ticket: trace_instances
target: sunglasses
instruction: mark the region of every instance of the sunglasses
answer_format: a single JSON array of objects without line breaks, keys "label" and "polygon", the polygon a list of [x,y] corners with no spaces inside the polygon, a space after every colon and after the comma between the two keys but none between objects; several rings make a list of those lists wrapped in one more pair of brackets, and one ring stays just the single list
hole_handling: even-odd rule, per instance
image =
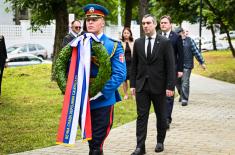
[{"label": "sunglasses", "polygon": [[73,28],[77,29],[81,29],[81,26],[76,26]]}]

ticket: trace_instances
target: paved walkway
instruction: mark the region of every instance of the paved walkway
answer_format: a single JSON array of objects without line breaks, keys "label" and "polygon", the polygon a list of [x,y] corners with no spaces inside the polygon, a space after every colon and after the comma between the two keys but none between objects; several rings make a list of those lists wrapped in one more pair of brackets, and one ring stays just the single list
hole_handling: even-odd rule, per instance
[{"label": "paved walkway", "polygon": [[[177,97],[173,112],[173,122],[170,129],[167,133],[165,144],[165,151],[158,154],[167,155],[176,155],[174,154],[183,155],[235,155],[235,85],[211,79],[196,75],[193,75],[191,79],[191,93],[189,105],[183,108],[180,103],[177,102]],[[135,121],[134,121],[112,130],[105,144],[104,151],[104,155],[130,155],[134,149],[136,144],[135,131]],[[73,155],[84,155],[88,154],[88,147],[86,143],[82,143],[78,141],[75,147],[67,147],[59,145],[56,146],[30,151],[17,154],[21,155],[64,155],[68,154]],[[147,155],[151,155],[156,154],[154,151],[156,140],[155,115],[151,113],[149,120],[148,135],[146,143]]]}]

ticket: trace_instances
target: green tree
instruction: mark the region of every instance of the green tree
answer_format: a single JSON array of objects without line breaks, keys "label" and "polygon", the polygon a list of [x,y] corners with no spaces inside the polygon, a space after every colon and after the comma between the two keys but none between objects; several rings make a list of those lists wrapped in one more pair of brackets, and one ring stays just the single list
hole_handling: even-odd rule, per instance
[{"label": "green tree", "polygon": [[215,0],[204,0],[205,4],[208,6],[208,10],[212,12],[215,16],[214,15],[214,20],[218,22],[221,26],[221,27],[225,32],[227,35],[228,41],[230,48],[231,51],[234,58],[235,58],[235,51],[233,47],[229,33],[229,30],[233,28],[234,28],[235,22],[235,15],[232,13],[235,8],[235,0],[228,0],[223,3],[220,2]]},{"label": "green tree", "polygon": [[40,28],[40,26],[47,25],[51,24],[54,19],[56,25],[55,36],[53,53],[52,74],[52,80],[56,79],[55,78],[54,71],[54,63],[58,56],[58,54],[61,49],[61,43],[64,36],[66,35],[67,31],[68,22],[67,1],[65,0],[39,0],[35,1],[31,0],[5,0],[6,2],[10,2],[15,6],[16,6],[21,9],[25,8],[31,10],[31,20],[32,30],[36,30]]}]

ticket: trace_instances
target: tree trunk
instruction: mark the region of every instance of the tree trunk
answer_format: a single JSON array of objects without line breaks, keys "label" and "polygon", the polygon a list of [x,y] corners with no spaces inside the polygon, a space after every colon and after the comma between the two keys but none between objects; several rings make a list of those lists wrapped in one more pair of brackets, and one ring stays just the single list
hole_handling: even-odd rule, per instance
[{"label": "tree trunk", "polygon": [[231,51],[234,58],[235,58],[235,51],[233,46],[231,40],[228,29],[225,30],[225,31],[227,35],[228,41],[230,48]]},{"label": "tree trunk", "polygon": [[53,54],[52,65],[51,80],[55,80],[55,74],[54,70],[55,66],[55,62],[58,57],[59,53],[62,48],[62,43],[63,39],[67,32],[68,28],[68,16],[67,5],[66,0],[61,1],[63,2],[60,1],[60,3],[55,3],[53,6],[54,13],[56,22],[56,27],[55,34],[54,45]]},{"label": "tree trunk", "polygon": [[216,44],[215,35],[214,29],[212,24],[210,24],[211,34],[212,32],[212,38],[213,50],[217,50]]},{"label": "tree trunk", "polygon": [[132,0],[126,0],[125,13],[125,22],[124,27],[129,27],[130,29],[131,26],[132,12],[133,3]]},{"label": "tree trunk", "polygon": [[234,58],[235,58],[235,51],[232,44],[228,29],[221,19],[220,20],[220,24],[222,29],[224,29],[227,35],[228,42],[230,47],[230,49]]},{"label": "tree trunk", "polygon": [[148,0],[139,0],[139,15],[140,29],[140,36],[143,37],[144,36],[143,27],[142,29],[142,25],[141,22],[142,24],[142,19],[144,15],[149,13],[148,8]]},{"label": "tree trunk", "polygon": [[226,33],[228,38],[228,42],[230,47],[230,49],[234,58],[235,58],[235,51],[231,42],[231,38],[230,38],[228,29],[227,27],[222,20],[223,14],[218,10],[212,6],[209,0],[204,0],[204,1],[209,7],[212,12],[217,16],[218,16],[218,20],[220,24],[222,29],[224,29]]}]

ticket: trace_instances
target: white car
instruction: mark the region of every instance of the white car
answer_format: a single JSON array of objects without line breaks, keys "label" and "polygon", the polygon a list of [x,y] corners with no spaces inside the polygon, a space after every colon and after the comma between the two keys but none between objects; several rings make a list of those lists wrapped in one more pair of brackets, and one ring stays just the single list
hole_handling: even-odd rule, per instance
[{"label": "white car", "polygon": [[[221,40],[227,39],[227,34],[225,33],[221,34],[220,34],[218,38]],[[229,31],[229,34],[231,39],[235,39],[235,31]]]},{"label": "white car", "polygon": [[10,54],[18,54],[23,53],[32,54],[36,56],[41,57],[43,59],[47,59],[48,55],[47,51],[42,45],[38,44],[33,44],[29,43],[31,44],[18,44],[11,46],[7,48],[7,52],[8,56]]},{"label": "white car", "polygon": [[14,67],[21,66],[34,65],[43,63],[43,59],[34,55],[30,54],[12,54],[7,56],[9,57],[6,60],[5,68],[6,67]]},{"label": "white car", "polygon": [[[228,43],[226,43],[216,42],[216,46],[217,50],[225,50],[230,48]],[[201,48],[202,51],[206,51],[213,50],[213,46],[212,42],[208,42],[208,43],[202,45]]]}]

